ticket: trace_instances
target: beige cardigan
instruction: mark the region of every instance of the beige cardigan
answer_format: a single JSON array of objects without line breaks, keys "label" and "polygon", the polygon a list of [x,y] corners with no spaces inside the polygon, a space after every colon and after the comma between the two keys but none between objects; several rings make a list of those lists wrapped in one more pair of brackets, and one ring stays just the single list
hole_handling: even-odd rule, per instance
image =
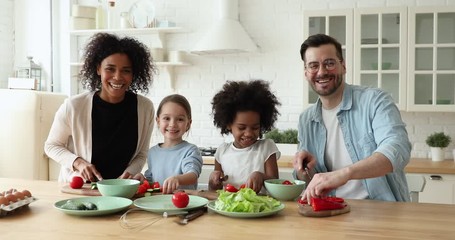
[{"label": "beige cardigan", "polygon": [[[54,120],[44,147],[45,153],[51,158],[60,164],[61,168],[58,180],[60,182],[69,182],[74,175],[78,175],[73,168],[73,163],[79,156],[91,163],[92,143],[92,126],[91,122],[92,100],[95,92],[93,91],[74,96],[65,100],[56,113]],[[138,143],[137,148],[126,170],[133,175],[140,172],[146,162],[147,154],[154,123],[154,106],[150,99],[137,94],[138,106]]]}]

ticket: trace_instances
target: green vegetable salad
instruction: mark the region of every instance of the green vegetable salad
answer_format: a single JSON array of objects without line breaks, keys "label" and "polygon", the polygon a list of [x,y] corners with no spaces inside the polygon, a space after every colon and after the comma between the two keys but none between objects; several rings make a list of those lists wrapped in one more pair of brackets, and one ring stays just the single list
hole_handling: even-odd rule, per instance
[{"label": "green vegetable salad", "polygon": [[268,196],[258,196],[252,189],[248,188],[242,188],[237,192],[233,193],[222,190],[218,190],[219,195],[217,200],[215,202],[215,209],[222,211],[231,212],[242,212],[249,213],[268,212],[273,210],[277,207],[281,205],[281,202],[275,199]]}]

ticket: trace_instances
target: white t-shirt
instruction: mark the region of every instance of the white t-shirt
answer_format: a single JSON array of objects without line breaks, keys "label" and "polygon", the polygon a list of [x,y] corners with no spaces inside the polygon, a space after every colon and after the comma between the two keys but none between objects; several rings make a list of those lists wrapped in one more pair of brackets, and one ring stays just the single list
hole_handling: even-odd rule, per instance
[{"label": "white t-shirt", "polygon": [[276,160],[280,158],[281,154],[273,140],[267,139],[259,140],[249,147],[240,149],[235,147],[233,143],[222,143],[217,149],[215,153],[215,159],[220,164],[225,175],[229,176],[227,181],[224,184],[228,183],[238,188],[239,187],[246,182],[250,174],[256,171],[263,173],[265,172],[264,166],[266,161],[272,154],[276,154]]},{"label": "white t-shirt", "polygon": [[[325,151],[325,159],[324,159],[327,169],[330,171],[338,170],[347,166],[352,165],[352,161],[346,148],[345,143],[341,129],[336,115],[339,110],[340,106],[336,107],[336,108],[328,110],[322,108],[322,115],[325,126],[327,130],[327,141]],[[368,198],[368,193],[365,187],[360,180],[349,180],[346,184],[336,189],[336,196],[348,199],[363,199]]]}]

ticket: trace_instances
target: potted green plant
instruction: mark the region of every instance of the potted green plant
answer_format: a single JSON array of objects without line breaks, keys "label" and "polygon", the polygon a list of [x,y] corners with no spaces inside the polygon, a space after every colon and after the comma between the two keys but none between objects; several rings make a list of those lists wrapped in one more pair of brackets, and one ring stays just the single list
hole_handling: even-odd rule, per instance
[{"label": "potted green plant", "polygon": [[432,160],[435,161],[440,161],[444,160],[444,148],[445,148],[449,145],[451,141],[451,137],[447,135],[442,132],[435,132],[427,137],[426,142],[430,147],[431,151]]},{"label": "potted green plant", "polygon": [[294,155],[297,150],[298,139],[297,138],[297,130],[295,129],[279,130],[275,128],[268,132],[264,135],[264,138],[268,139],[272,139],[277,145],[277,146],[281,153],[281,155],[292,156]]}]

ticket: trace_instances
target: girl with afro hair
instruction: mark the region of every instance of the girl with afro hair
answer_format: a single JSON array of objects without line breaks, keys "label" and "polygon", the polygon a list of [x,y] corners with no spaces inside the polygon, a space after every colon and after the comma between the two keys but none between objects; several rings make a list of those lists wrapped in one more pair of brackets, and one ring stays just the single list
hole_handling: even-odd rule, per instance
[{"label": "girl with afro hair", "polygon": [[220,129],[222,135],[232,134],[234,141],[229,143],[224,143],[219,146],[215,153],[215,167],[209,178],[209,190],[223,189],[223,183],[232,185],[237,188],[246,187],[252,188],[256,193],[262,190],[264,180],[278,178],[278,170],[277,161],[281,154],[273,141],[269,139],[262,139],[264,133],[272,129],[279,114],[277,108],[280,104],[277,98],[270,90],[268,82],[261,80],[252,80],[248,81],[229,81],[225,83],[222,89],[213,97],[212,104],[212,112],[214,125]]}]

